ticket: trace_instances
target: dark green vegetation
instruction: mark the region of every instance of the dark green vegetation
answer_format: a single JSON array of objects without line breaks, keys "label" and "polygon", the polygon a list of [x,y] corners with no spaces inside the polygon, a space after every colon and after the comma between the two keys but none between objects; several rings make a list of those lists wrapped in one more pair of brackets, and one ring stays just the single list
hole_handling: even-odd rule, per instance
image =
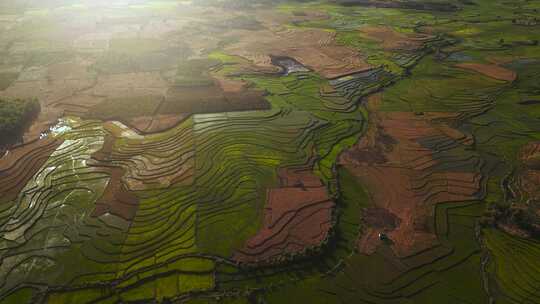
[{"label": "dark green vegetation", "polygon": [[[17,159],[0,159],[0,182],[25,183],[17,198],[0,198],[0,303],[375,303],[540,303],[540,244],[536,232],[540,195],[539,153],[540,129],[540,52],[537,19],[540,0],[406,1],[200,1],[193,6],[172,1],[133,1],[128,5],[100,10],[95,22],[93,8],[68,0],[0,5],[6,23],[15,22],[1,32],[6,39],[4,71],[21,71],[0,73],[1,94],[44,94],[53,109],[81,95],[94,103],[71,105],[87,110],[81,118],[63,117],[48,135],[64,141],[31,176],[4,176],[3,171],[18,166]],[[374,239],[372,252],[363,249],[362,238],[370,233],[369,208],[391,208],[376,200],[377,186],[361,182],[357,173],[341,162],[339,156],[364,140],[381,141],[399,153],[403,143],[369,133],[387,116],[419,118],[429,127],[418,124],[417,151],[401,151],[402,155],[432,151],[424,161],[431,166],[417,174],[429,182],[406,185],[429,199],[439,195],[438,203],[422,209],[424,222],[411,224],[416,206],[404,205],[412,199],[394,189],[382,189],[404,204],[395,214],[401,225],[412,224],[429,239],[423,249],[402,255],[395,248],[411,240],[399,235]],[[244,266],[233,258],[235,252],[260,231],[264,219],[272,214],[266,207],[270,190],[284,185],[283,168],[301,168],[321,181],[333,203],[330,235],[317,246],[305,247],[296,256],[284,251],[277,264]],[[249,32],[255,41],[267,39],[259,35],[307,30],[328,32],[339,47],[355,50],[369,66],[365,71],[328,80],[311,68],[284,75],[270,71],[272,62],[261,49],[242,57],[229,54],[226,47],[244,38]],[[16,136],[40,109],[36,100],[0,100],[0,133]],[[197,113],[159,132],[142,136],[121,123],[104,121],[181,113]],[[67,13],[81,18],[75,29],[83,28],[83,39],[47,18]],[[460,200],[444,198],[458,182],[475,193]],[[20,14],[36,23],[20,23],[8,14]],[[97,201],[108,204],[108,212],[96,212]],[[36,158],[44,158],[39,147],[26,153]],[[403,119],[397,126],[406,129],[413,120]],[[299,178],[294,187],[311,187]],[[478,177],[477,185],[465,178],[469,174]],[[77,44],[60,39],[74,36]],[[54,65],[65,64],[55,75]],[[135,205],[125,193],[136,197]],[[133,217],[117,216],[124,211]]]},{"label": "dark green vegetation", "polygon": [[24,129],[30,125],[32,121],[39,113],[40,109],[40,105],[38,101],[34,99],[25,100],[15,99],[0,99],[0,147],[9,144],[16,143],[20,138]]}]

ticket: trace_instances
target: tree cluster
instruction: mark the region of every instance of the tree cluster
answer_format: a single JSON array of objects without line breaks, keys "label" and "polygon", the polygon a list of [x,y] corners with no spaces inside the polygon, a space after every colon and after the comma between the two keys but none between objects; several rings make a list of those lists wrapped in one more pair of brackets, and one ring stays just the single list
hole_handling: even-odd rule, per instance
[{"label": "tree cluster", "polygon": [[24,130],[37,115],[40,111],[40,103],[35,99],[14,99],[10,100],[6,99],[0,99],[0,145],[12,144],[18,140]]}]

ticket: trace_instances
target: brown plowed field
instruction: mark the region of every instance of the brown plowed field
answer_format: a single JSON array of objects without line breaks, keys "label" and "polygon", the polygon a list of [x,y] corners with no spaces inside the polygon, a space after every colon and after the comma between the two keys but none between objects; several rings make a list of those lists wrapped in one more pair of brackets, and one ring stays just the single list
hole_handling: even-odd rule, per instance
[{"label": "brown plowed field", "polygon": [[313,174],[310,169],[302,168],[297,169],[289,168],[279,168],[278,173],[282,187],[299,187],[303,188],[322,187],[323,185],[319,177]]},{"label": "brown plowed field", "polygon": [[520,152],[520,158],[523,165],[518,175],[519,190],[522,191],[526,198],[530,200],[540,200],[540,188],[537,186],[540,185],[540,142],[533,142],[524,146]]},{"label": "brown plowed field", "polygon": [[365,62],[360,53],[351,48],[339,45],[335,41],[335,33],[322,30],[281,29],[273,31],[266,29],[254,33],[254,31],[233,31],[230,35],[238,38],[238,42],[229,45],[225,48],[225,52],[245,58],[253,62],[257,66],[267,69],[272,65],[270,56],[284,56],[293,58],[303,65],[329,79],[336,78],[345,75],[363,71],[373,68]]},{"label": "brown plowed field", "polygon": [[456,67],[474,71],[494,79],[506,81],[511,82],[517,78],[517,74],[515,72],[500,66],[493,64],[468,63],[467,63],[461,63],[456,65]]},{"label": "brown plowed field", "polygon": [[[233,259],[242,264],[269,264],[282,261],[285,257],[295,256],[303,253],[306,248],[318,248],[328,238],[332,223],[332,214],[334,203],[330,198],[325,187],[321,185],[317,186],[315,182],[316,176],[309,176],[307,172],[303,172],[299,175],[288,173],[287,169],[282,169],[280,175],[285,171],[286,187],[269,189],[267,193],[267,201],[264,211],[263,226],[256,235],[247,241],[243,248],[235,252]],[[291,183],[295,183],[299,181],[301,185],[312,185],[312,187],[287,186]]]},{"label": "brown plowed field", "polygon": [[[450,118],[451,114],[437,113],[428,113],[421,115],[405,112],[378,113],[368,105],[371,123],[365,136],[353,147],[340,156],[339,163],[347,168],[367,188],[374,205],[378,208],[386,209],[387,213],[371,214],[380,220],[371,219],[367,222],[369,228],[358,242],[359,251],[369,254],[373,252],[380,242],[377,234],[385,231],[393,243],[392,248],[397,256],[403,257],[427,248],[435,244],[436,240],[431,221],[435,205],[442,202],[463,201],[477,199],[477,194],[481,188],[481,174],[477,172],[438,171],[433,167],[438,164],[437,152],[420,144],[422,140],[432,138],[444,138],[466,144],[470,141],[456,138],[463,136],[449,136],[438,128],[433,118]],[[393,214],[399,219],[396,227],[370,224],[370,222],[386,222],[384,214]],[[371,103],[377,103],[378,97],[371,97]]]},{"label": "brown plowed field", "polygon": [[380,42],[385,50],[391,50],[414,51],[420,49],[425,41],[433,38],[434,37],[429,35],[423,34],[406,34],[397,32],[390,27],[384,26],[367,26],[361,28],[360,32],[370,39]]},{"label": "brown plowed field", "polygon": [[129,126],[135,129],[142,134],[149,134],[162,132],[170,129],[176,126],[189,116],[186,114],[169,114],[165,115],[161,114],[157,114],[159,115],[137,117],[130,120],[125,123]]},{"label": "brown plowed field", "polygon": [[137,210],[139,201],[137,197],[124,186],[122,179],[125,173],[125,169],[111,166],[109,162],[113,149],[115,138],[111,135],[107,135],[105,139],[104,143],[101,149],[95,152],[92,157],[95,162],[89,162],[88,165],[99,167],[99,169],[110,174],[110,179],[106,188],[102,196],[96,202],[95,208],[91,215],[97,217],[108,213],[113,214],[129,221],[133,219]]},{"label": "brown plowed field", "polygon": [[122,177],[125,171],[123,168],[117,167],[99,167],[110,174],[110,179],[104,193],[96,202],[95,208],[91,215],[97,217],[109,213],[120,217],[126,220],[131,221],[135,216],[138,206],[139,201],[136,195],[126,189],[122,182]]},{"label": "brown plowed field", "polygon": [[[120,122],[108,122],[103,125],[110,134],[105,139],[102,149],[93,154],[93,158],[99,162],[96,166],[119,167],[125,169],[122,179],[124,186],[131,191],[144,190],[150,187],[156,188],[163,187],[168,187],[172,184],[191,184],[193,179],[194,165],[194,153],[192,145],[192,128],[180,128],[179,132],[171,132],[167,138],[157,137],[153,135],[142,136]],[[115,141],[119,137],[123,137],[123,141]]]},{"label": "brown plowed field", "polygon": [[533,142],[524,146],[520,152],[520,158],[523,164],[530,168],[536,169],[540,169],[540,143],[538,142]]},{"label": "brown plowed field", "polygon": [[[225,52],[233,55],[241,53],[233,73],[277,73],[281,70],[272,64],[269,55],[290,54],[329,77],[365,69],[367,65],[355,50],[338,45],[334,41],[334,35],[324,30],[287,30],[286,24],[325,19],[329,18],[329,14],[323,10],[304,8],[298,11],[288,12],[263,7],[257,8],[257,15],[250,11],[237,10],[233,12],[226,8],[199,6],[182,6],[182,10],[173,12],[181,18],[168,16],[159,20],[119,17],[117,21],[103,20],[97,23],[81,23],[78,17],[60,21],[61,26],[46,26],[37,36],[25,34],[6,45],[6,74],[12,74],[10,80],[0,92],[1,98],[37,98],[41,104],[42,112],[24,136],[25,143],[35,139],[60,117],[68,115],[105,120],[120,120],[129,124],[129,120],[140,118],[131,125],[144,133],[152,133],[162,131],[177,124],[174,118],[160,115],[206,113],[269,109],[270,105],[265,99],[262,92],[247,88],[244,82],[229,78],[216,69],[212,75],[216,82],[215,88],[196,88],[196,80],[192,88],[177,91],[176,84],[168,76],[176,74],[181,62],[189,57],[204,59],[214,50],[221,50],[223,45],[236,40],[230,47],[233,52]],[[149,95],[169,98],[163,107],[154,107],[155,112],[146,110],[133,116],[133,107],[117,107],[121,110],[89,117],[100,104],[123,98],[136,98]],[[56,24],[55,15],[44,14],[37,23]],[[146,125],[145,116],[156,115]],[[297,42],[301,42],[300,48],[296,48]]]},{"label": "brown plowed field", "polygon": [[40,169],[54,151],[61,145],[63,141],[50,138],[44,138],[10,150],[6,156],[0,158],[0,194],[2,197],[2,201],[9,201],[15,199],[19,193],[27,183]]}]

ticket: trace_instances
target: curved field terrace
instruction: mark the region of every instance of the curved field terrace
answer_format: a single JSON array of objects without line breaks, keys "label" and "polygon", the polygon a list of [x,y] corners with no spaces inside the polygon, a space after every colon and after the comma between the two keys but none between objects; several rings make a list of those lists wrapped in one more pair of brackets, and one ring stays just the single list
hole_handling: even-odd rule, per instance
[{"label": "curved field terrace", "polygon": [[331,303],[410,304],[453,303],[540,304],[540,89],[539,0],[398,0],[325,0],[317,1],[277,0],[158,0],[2,0],[0,10],[0,304],[140,303]]}]

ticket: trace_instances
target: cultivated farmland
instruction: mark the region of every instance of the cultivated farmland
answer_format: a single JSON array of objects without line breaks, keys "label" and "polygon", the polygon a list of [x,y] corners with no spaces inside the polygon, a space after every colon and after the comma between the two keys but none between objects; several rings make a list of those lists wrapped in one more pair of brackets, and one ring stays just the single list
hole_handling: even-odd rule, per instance
[{"label": "cultivated farmland", "polygon": [[479,303],[540,303],[540,52],[539,37],[540,0],[411,1],[365,0],[284,1],[201,0],[197,1],[119,0],[3,0],[0,8],[0,303],[374,303],[378,304]]}]

